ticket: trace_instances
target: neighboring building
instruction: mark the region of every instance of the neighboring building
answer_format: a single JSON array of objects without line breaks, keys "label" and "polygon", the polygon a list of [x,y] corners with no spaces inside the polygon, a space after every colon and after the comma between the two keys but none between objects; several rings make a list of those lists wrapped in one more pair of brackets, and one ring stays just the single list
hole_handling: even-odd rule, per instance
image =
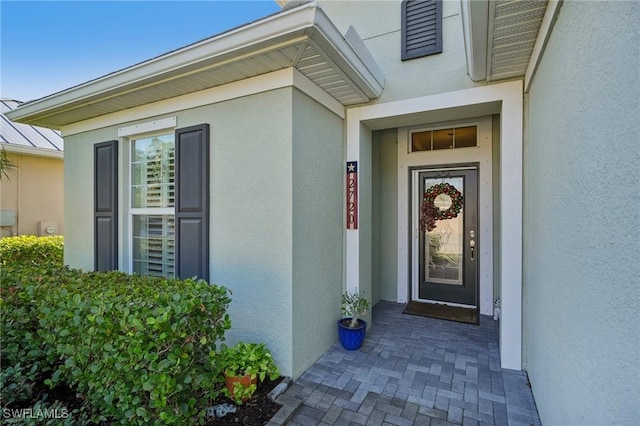
[{"label": "neighboring building", "polygon": [[[372,301],[441,301],[475,307],[490,316],[496,299],[501,301],[500,348],[502,368],[527,370],[543,424],[630,424],[639,417],[640,339],[639,324],[639,183],[640,49],[639,2],[465,1],[321,1],[297,7],[25,105],[9,114],[15,121],[62,130],[66,147],[66,205],[65,260],[74,267],[201,277],[233,289],[231,338],[267,341],[284,373],[297,377],[335,341],[341,290],[358,290]],[[421,232],[422,194],[430,187],[449,193],[436,201],[437,210],[459,215],[457,220],[437,219],[435,231]],[[465,197],[462,207],[451,204],[459,191]]]},{"label": "neighboring building", "polygon": [[0,123],[0,146],[5,150],[8,159],[14,166],[10,172],[0,178],[0,237],[20,235],[63,235],[64,214],[63,183],[64,178],[63,163],[63,139],[58,132],[50,129],[11,121],[6,114],[19,106],[20,102],[8,99],[0,99],[1,114]]}]

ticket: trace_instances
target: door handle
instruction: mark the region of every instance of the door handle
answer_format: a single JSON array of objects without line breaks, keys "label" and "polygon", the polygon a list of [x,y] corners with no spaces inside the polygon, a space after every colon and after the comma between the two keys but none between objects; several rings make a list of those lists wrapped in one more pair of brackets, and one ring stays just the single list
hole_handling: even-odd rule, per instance
[{"label": "door handle", "polygon": [[470,260],[473,261],[475,260],[475,240],[470,240],[469,244],[470,248]]}]

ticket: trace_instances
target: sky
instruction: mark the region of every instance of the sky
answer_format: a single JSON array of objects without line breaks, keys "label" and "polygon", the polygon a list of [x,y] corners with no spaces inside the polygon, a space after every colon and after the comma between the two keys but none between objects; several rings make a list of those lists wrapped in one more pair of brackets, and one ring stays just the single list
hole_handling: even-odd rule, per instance
[{"label": "sky", "polygon": [[274,0],[135,1],[14,1],[0,0],[0,97],[25,101],[38,99],[160,55],[280,11]]}]

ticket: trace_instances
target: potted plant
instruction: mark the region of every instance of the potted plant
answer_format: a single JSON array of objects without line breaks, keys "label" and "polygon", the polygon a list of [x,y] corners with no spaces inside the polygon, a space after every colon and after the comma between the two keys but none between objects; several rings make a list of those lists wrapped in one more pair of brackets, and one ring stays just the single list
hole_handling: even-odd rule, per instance
[{"label": "potted plant", "polygon": [[360,296],[358,292],[351,293],[345,292],[342,296],[342,311],[345,317],[338,321],[338,328],[339,336],[342,346],[348,350],[357,350],[362,346],[366,333],[367,323],[359,317],[365,314],[369,308],[369,304],[367,300]]},{"label": "potted plant", "polygon": [[239,342],[238,344],[232,347],[223,349],[219,355],[219,360],[225,379],[226,389],[222,389],[224,394],[234,400],[237,404],[241,404],[249,399],[257,389],[257,380],[264,381],[267,376],[270,380],[274,380],[279,377],[279,372],[271,354],[264,343],[259,344]]}]

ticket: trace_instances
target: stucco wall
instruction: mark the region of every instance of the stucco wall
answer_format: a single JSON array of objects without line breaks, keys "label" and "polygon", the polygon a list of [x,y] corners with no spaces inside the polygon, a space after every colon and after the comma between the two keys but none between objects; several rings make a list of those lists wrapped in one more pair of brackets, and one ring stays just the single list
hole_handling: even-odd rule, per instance
[{"label": "stucco wall", "polygon": [[343,269],[343,178],[344,174],[343,149],[343,123],[341,119],[299,91],[294,90],[293,96],[293,275],[293,376],[297,377],[327,350],[338,339],[336,322],[340,316]]},{"label": "stucco wall", "polygon": [[291,89],[287,88],[233,100],[202,109],[211,123],[211,227],[210,240],[212,281],[232,289],[232,303],[229,310],[233,328],[228,334],[231,344],[239,339],[259,342],[264,341],[272,352],[283,374],[292,375],[292,293],[292,201],[291,126],[292,114]]},{"label": "stucco wall", "polygon": [[[320,0],[316,3],[328,16],[343,35],[352,24],[385,76],[385,88],[380,98],[370,103],[378,103],[427,95],[477,86],[485,83],[474,83],[467,75],[461,14],[459,1],[443,1],[443,53],[401,62],[401,0],[366,1]],[[429,77],[437,74],[437,78]]]},{"label": "stucco wall", "polygon": [[640,414],[640,330],[639,244],[638,233],[640,221],[640,132],[639,127],[640,71],[640,2],[564,2],[530,91],[528,110],[528,130],[525,143],[524,258],[527,369],[542,423],[570,425],[637,424]]},{"label": "stucco wall", "polygon": [[0,185],[0,209],[16,211],[16,225],[11,227],[2,227],[0,236],[21,235],[40,235],[40,221],[57,222],[57,232],[53,235],[62,235],[64,230],[63,209],[63,159],[8,153],[8,159],[17,167],[7,175],[3,176]]},{"label": "stucco wall", "polygon": [[398,202],[397,179],[397,129],[388,129],[380,131],[373,132],[373,180],[374,184],[372,197],[373,203],[373,270],[372,274],[374,303],[380,300],[397,301],[397,206]]},{"label": "stucco wall", "polygon": [[[233,291],[230,312],[233,328],[227,334],[228,343],[233,344],[238,340],[266,342],[284,375],[292,375],[292,297],[291,293],[292,277],[292,88],[285,88],[170,114],[176,117],[178,128],[204,123],[210,123],[211,226],[210,231],[211,281],[229,288]],[[65,137],[65,147],[68,160],[65,172],[65,220],[75,225],[68,229],[64,260],[72,266],[89,270],[93,269],[93,143],[118,139],[117,128],[150,121],[159,117],[150,118]],[[120,265],[122,270],[129,271],[129,254],[126,230],[128,221],[126,191],[127,164],[125,160],[129,145],[125,139],[120,142],[121,171],[120,190]]]},{"label": "stucco wall", "polygon": [[[372,131],[360,131],[360,140],[358,168],[358,227],[359,249],[359,278],[358,287],[360,295],[368,300],[371,304],[373,301],[373,272],[372,267],[374,262],[372,241],[373,235],[373,213],[372,209],[373,177],[372,163],[373,157]],[[372,326],[372,313],[370,309],[362,318]]]},{"label": "stucco wall", "polygon": [[64,219],[66,224],[64,262],[72,267],[87,270],[94,270],[94,243],[93,210],[94,202],[93,169],[93,144],[117,139],[117,128],[110,128],[64,137],[65,147],[64,187],[65,194],[64,205]]}]

